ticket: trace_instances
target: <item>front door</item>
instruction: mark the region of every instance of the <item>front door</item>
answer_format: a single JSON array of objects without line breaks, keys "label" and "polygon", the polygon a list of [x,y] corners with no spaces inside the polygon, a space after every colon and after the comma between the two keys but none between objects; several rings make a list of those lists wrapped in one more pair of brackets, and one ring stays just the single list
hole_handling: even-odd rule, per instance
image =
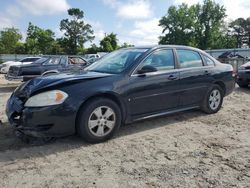
[{"label": "front door", "polygon": [[[166,110],[172,109],[178,106],[179,102],[179,97],[178,93],[179,87],[179,70],[175,68],[175,62],[173,52],[171,49],[162,49],[153,52],[144,60],[134,72],[131,76],[129,82],[129,89],[127,96],[127,100],[129,103],[129,111],[132,116],[139,116],[144,114],[159,113]],[[138,74],[138,70],[145,66],[151,66],[157,69],[155,70],[157,71],[143,74]]]}]

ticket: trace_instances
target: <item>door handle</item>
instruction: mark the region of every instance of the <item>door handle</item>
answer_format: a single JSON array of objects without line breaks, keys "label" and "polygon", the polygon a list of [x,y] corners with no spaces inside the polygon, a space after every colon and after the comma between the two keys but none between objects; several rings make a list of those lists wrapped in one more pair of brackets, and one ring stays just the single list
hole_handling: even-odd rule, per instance
[{"label": "door handle", "polygon": [[178,77],[172,74],[168,76],[168,80],[176,80]]}]

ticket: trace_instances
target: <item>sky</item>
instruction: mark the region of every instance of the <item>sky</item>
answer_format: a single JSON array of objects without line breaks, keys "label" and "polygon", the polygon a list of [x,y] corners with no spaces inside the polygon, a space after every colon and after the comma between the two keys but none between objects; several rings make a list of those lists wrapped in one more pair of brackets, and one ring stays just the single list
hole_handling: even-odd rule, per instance
[{"label": "sky", "polygon": [[[30,22],[44,29],[50,29],[55,32],[56,37],[60,37],[64,34],[59,30],[59,25],[61,20],[68,17],[67,12],[68,8],[79,8],[84,11],[84,19],[87,23],[91,24],[95,35],[95,40],[92,42],[99,45],[99,41],[107,34],[112,32],[116,34],[119,40],[119,44],[126,42],[130,44],[139,45],[150,45],[158,43],[158,38],[161,34],[162,28],[158,26],[159,19],[167,13],[169,6],[174,5],[178,5],[184,2],[190,5],[203,1],[201,0],[0,0],[0,29],[7,27],[17,27],[23,35],[23,39],[24,41],[28,23]],[[227,19],[230,20],[240,17],[246,18],[250,16],[250,0],[215,0],[219,4],[224,5],[227,10]]]}]

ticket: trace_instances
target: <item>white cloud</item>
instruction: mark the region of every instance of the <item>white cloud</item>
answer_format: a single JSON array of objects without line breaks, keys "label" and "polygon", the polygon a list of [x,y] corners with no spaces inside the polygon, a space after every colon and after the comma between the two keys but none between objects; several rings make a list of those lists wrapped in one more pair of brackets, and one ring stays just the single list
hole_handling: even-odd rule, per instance
[{"label": "white cloud", "polygon": [[116,15],[121,18],[124,19],[145,19],[150,17],[153,15],[152,11],[152,7],[149,0],[130,0],[125,3],[123,0],[123,2],[120,0],[103,0],[104,4],[105,4],[116,10]]},{"label": "white cloud", "polygon": [[11,6],[8,6],[5,10],[6,13],[4,14],[6,14],[10,17],[19,18],[22,16],[22,12],[20,8],[19,7],[14,5],[9,5]]},{"label": "white cloud", "polygon": [[11,19],[10,19],[6,17],[3,16],[5,15],[0,15],[0,21],[1,25],[0,23],[0,29],[1,29],[9,27],[13,27],[14,25],[14,24]]},{"label": "white cloud", "polygon": [[120,5],[120,2],[117,0],[103,0],[103,3],[110,6],[111,8],[115,8]]},{"label": "white cloud", "polygon": [[[224,5],[224,6],[226,9],[226,13],[228,17],[228,19],[236,19],[240,17],[246,18],[250,17],[250,13],[249,15],[250,9],[250,1],[248,0],[230,0],[232,1],[226,0],[215,0],[215,2],[221,4],[219,5]],[[177,5],[182,4],[180,3],[185,3],[189,5],[192,5],[198,3],[198,2],[201,3],[204,1],[202,0],[174,0],[174,4]]]},{"label": "white cloud", "polygon": [[159,22],[159,18],[152,18],[152,19],[144,21],[136,21],[134,25],[134,28],[129,32],[129,36],[132,40],[132,43],[130,44],[139,45],[151,45],[158,44],[159,39],[158,38],[160,35],[162,31],[162,29],[159,25],[158,27]]},{"label": "white cloud", "polygon": [[105,32],[102,25],[99,21],[93,20],[86,20],[86,24],[87,23],[91,25],[93,30],[94,30],[94,35],[95,37],[93,41],[92,42],[88,42],[84,45],[87,45],[84,47],[89,47],[90,45],[94,43],[95,44],[98,46],[100,42],[100,40],[102,40],[104,38],[105,34]]},{"label": "white cloud", "polygon": [[70,7],[66,0],[17,0],[17,1],[22,7],[24,11],[24,12],[28,12],[34,15],[48,15],[57,14],[62,12],[66,12]]},{"label": "white cloud", "polygon": [[246,18],[250,17],[250,4],[249,0],[239,0],[235,1],[221,0],[221,4],[223,4],[227,10],[227,14],[229,19],[236,19],[240,17]]},{"label": "white cloud", "polygon": [[202,0],[174,0],[174,4],[177,5],[184,3],[188,4],[189,6],[195,4],[199,2],[202,2]]},{"label": "white cloud", "polygon": [[143,0],[139,0],[137,1],[132,1],[128,3],[124,4],[123,4],[118,8],[117,15],[122,18],[125,19],[141,19],[148,18],[151,16],[152,16],[151,6],[149,2],[150,1]]}]

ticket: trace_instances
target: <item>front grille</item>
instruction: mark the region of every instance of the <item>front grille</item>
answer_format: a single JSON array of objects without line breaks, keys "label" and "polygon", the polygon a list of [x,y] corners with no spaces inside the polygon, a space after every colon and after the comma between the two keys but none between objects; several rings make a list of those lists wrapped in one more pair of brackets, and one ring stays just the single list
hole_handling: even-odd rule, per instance
[{"label": "front grille", "polygon": [[9,69],[9,70],[8,74],[12,76],[18,76],[19,72],[19,67],[13,66],[12,65]]}]

